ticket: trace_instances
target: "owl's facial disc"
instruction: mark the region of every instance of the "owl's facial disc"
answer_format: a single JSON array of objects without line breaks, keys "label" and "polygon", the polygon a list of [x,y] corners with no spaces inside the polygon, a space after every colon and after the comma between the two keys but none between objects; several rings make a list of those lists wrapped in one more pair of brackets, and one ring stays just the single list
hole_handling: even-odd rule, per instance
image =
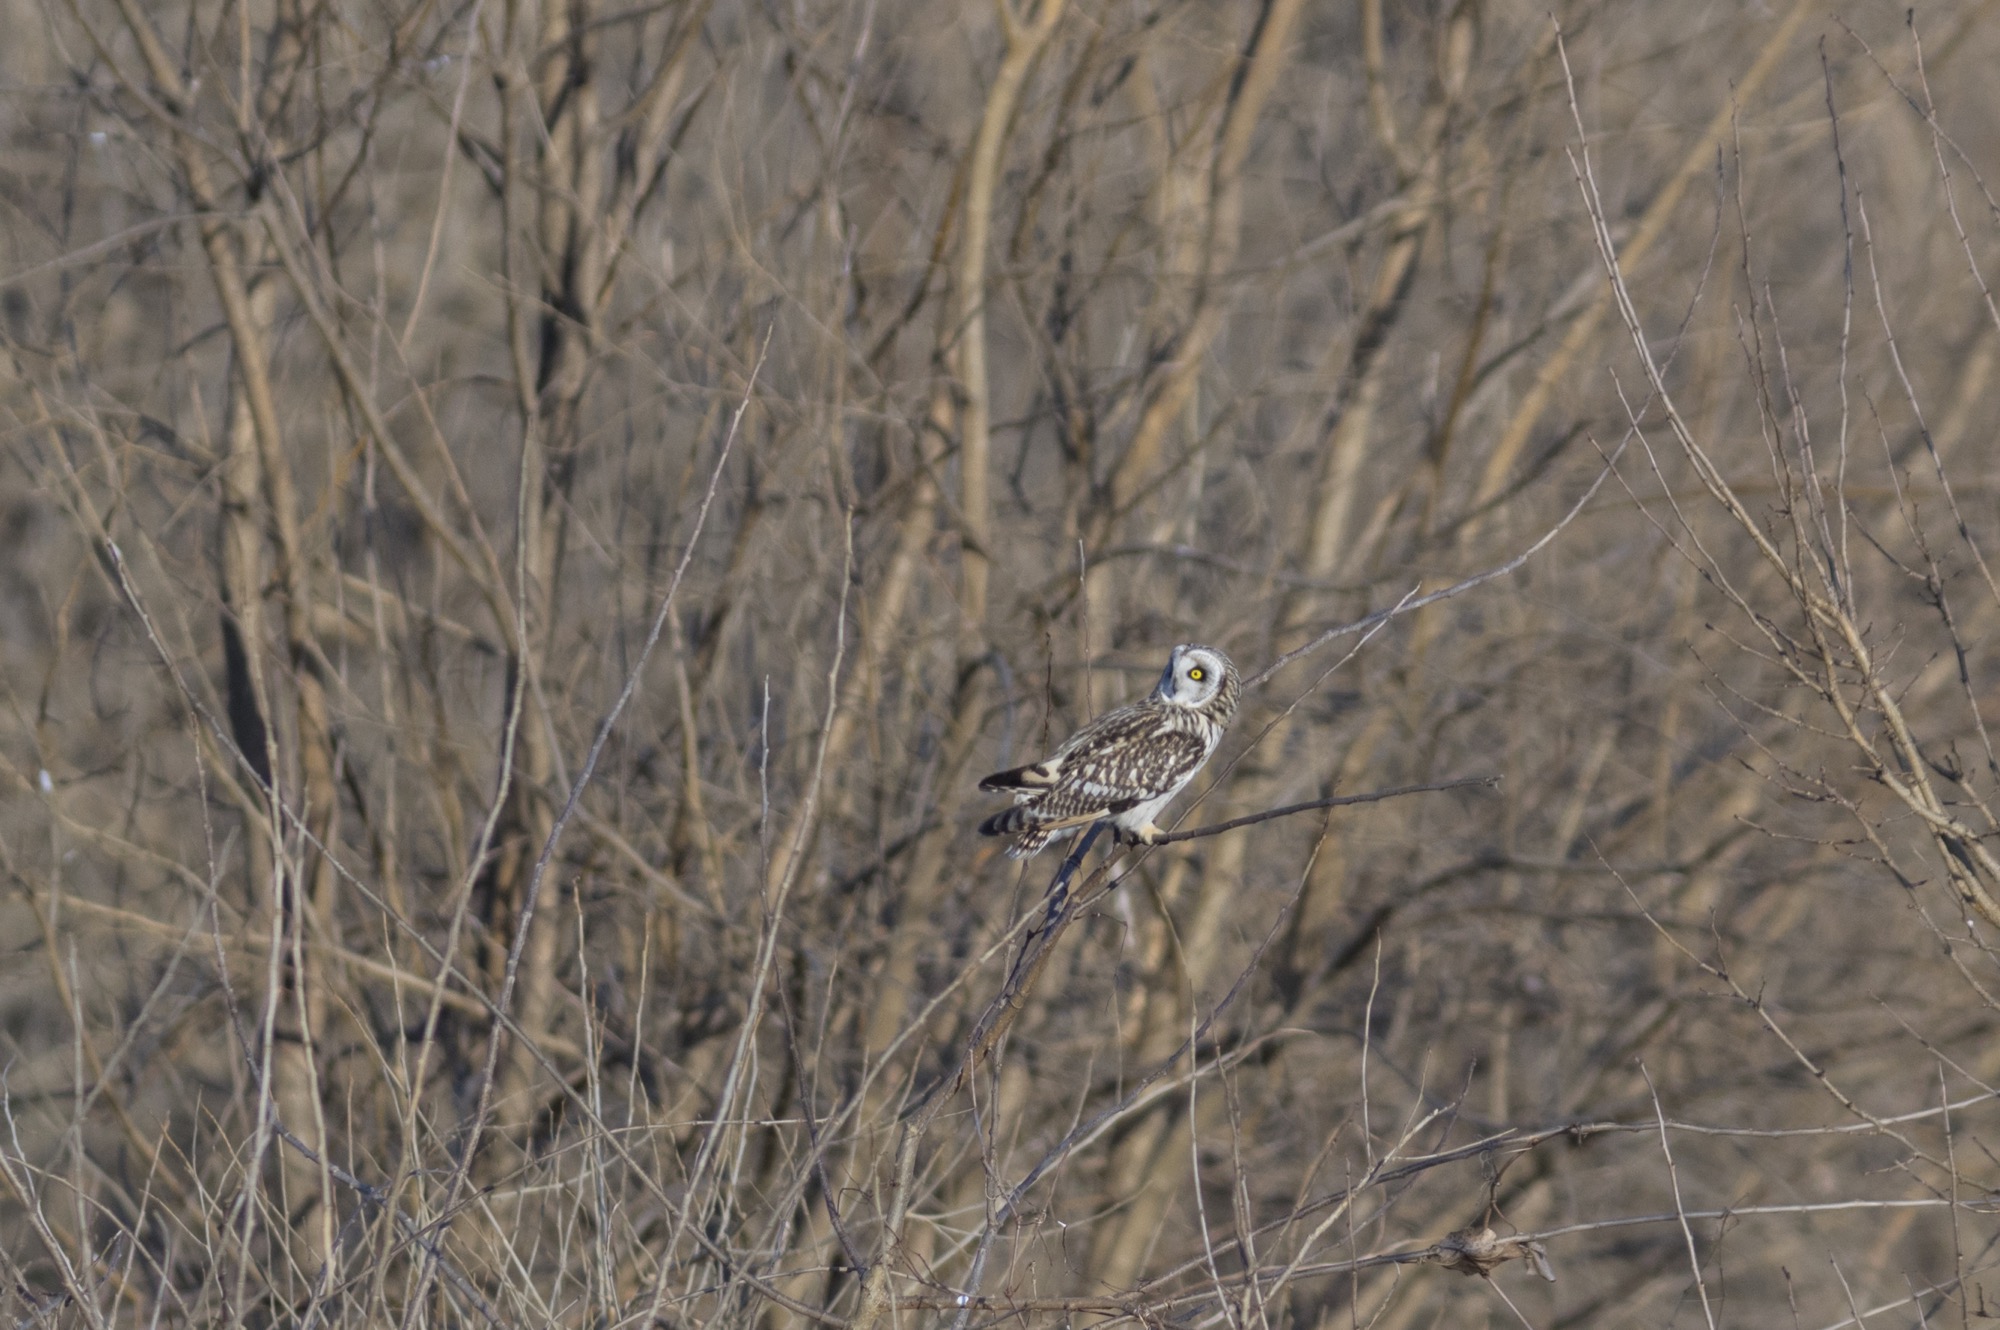
[{"label": "owl's facial disc", "polygon": [[1196,706],[1214,693],[1222,681],[1222,666],[1212,652],[1196,647],[1183,646],[1175,648],[1160,686],[1162,696],[1182,705]]}]

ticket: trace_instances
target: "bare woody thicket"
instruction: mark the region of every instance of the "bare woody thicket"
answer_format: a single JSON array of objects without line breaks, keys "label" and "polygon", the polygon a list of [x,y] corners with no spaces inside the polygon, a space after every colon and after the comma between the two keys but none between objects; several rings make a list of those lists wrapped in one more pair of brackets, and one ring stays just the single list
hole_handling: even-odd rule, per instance
[{"label": "bare woody thicket", "polygon": [[[4,9],[0,256],[0,1311],[18,1326],[330,1327],[1971,1325],[2000,1304],[1999,767],[1986,713],[2000,700],[2000,304],[2000,32],[1970,0],[1926,9],[1351,3],[425,3],[31,0]],[[979,833],[982,774],[1034,762],[1091,719],[1147,695],[1174,644],[1202,642],[1242,666],[1242,707],[1149,844],[1015,862]]]}]

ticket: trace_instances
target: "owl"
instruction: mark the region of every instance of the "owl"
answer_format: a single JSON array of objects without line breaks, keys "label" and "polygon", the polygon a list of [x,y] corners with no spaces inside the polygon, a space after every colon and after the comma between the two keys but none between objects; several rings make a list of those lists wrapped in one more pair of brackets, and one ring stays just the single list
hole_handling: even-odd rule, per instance
[{"label": "owl", "polygon": [[1099,716],[1064,742],[1054,754],[1038,762],[988,776],[979,783],[980,790],[1012,793],[1015,805],[985,820],[978,829],[982,835],[1014,837],[1006,853],[1015,858],[1036,854],[1056,838],[1105,818],[1122,844],[1151,844],[1162,833],[1153,820],[1210,758],[1238,705],[1241,689],[1236,669],[1226,655],[1210,645],[1176,645],[1157,685],[1145,699]]}]

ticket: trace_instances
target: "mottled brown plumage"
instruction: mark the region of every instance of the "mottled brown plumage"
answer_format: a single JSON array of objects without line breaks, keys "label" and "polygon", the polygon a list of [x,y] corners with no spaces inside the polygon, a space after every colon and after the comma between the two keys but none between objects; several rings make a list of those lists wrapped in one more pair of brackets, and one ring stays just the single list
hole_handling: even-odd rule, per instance
[{"label": "mottled brown plumage", "polygon": [[1007,852],[1012,858],[1035,854],[1060,835],[1107,818],[1122,842],[1151,843],[1161,833],[1153,820],[1210,758],[1235,710],[1241,693],[1236,671],[1226,655],[1213,647],[1188,644],[1175,647],[1158,685],[1145,699],[1101,716],[1081,729],[1045,760],[985,777],[980,789],[1014,794],[1016,805],[983,821],[981,834],[1014,838]]}]

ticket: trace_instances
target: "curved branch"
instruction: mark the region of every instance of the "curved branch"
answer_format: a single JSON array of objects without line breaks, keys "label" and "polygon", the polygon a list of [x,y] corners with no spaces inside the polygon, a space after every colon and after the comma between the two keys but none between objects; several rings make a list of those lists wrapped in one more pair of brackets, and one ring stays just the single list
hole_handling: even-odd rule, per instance
[{"label": "curved branch", "polygon": [[1459,779],[1437,783],[1399,787],[1362,794],[1332,797],[1285,806],[1189,830],[1166,833],[1156,838],[1151,844],[1160,845],[1217,835],[1223,832],[1308,811],[1384,800],[1405,795],[1478,787],[1498,787],[1503,777],[1494,775]]}]

